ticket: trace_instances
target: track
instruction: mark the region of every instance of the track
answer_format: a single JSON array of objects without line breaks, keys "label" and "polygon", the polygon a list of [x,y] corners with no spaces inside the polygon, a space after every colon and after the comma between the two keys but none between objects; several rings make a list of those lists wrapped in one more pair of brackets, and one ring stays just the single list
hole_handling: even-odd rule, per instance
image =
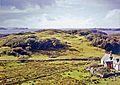
[{"label": "track", "polygon": [[100,61],[100,58],[72,58],[68,59],[54,59],[42,60],[0,60],[1,61],[35,61],[42,62],[46,62],[59,61],[91,61],[95,60],[96,61]]}]

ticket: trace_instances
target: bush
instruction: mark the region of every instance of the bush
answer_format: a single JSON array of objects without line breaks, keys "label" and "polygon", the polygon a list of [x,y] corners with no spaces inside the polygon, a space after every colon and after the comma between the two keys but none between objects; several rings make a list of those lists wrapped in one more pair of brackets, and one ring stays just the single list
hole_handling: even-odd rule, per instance
[{"label": "bush", "polygon": [[1,47],[0,50],[0,54],[8,54],[6,53],[12,49],[9,47]]},{"label": "bush", "polygon": [[33,52],[43,50],[56,50],[57,48],[57,50],[62,48],[62,49],[67,47],[66,43],[63,43],[59,40],[55,38],[45,39],[40,40],[35,36],[31,35],[33,36],[19,37],[20,38],[15,37],[11,38],[13,39],[8,39],[4,44],[3,46],[7,46],[13,49],[12,50],[12,51],[7,52],[8,55],[12,55],[16,56],[23,55],[30,55],[29,52]]},{"label": "bush", "polygon": [[111,36],[99,34],[100,33],[93,33],[88,35],[85,37],[89,40],[87,41],[92,41],[91,45],[97,47],[103,48],[104,49],[108,52],[112,51],[114,54],[120,54],[120,46],[119,42],[120,42],[118,37]]}]

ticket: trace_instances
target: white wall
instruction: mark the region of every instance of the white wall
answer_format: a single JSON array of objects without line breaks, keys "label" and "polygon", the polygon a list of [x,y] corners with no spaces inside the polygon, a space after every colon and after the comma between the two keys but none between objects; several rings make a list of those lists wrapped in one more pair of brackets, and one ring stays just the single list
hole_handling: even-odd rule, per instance
[{"label": "white wall", "polygon": [[101,58],[101,64],[105,64],[102,62],[104,62]]},{"label": "white wall", "polygon": [[118,72],[119,68],[118,66],[120,65],[117,65],[114,67]]}]

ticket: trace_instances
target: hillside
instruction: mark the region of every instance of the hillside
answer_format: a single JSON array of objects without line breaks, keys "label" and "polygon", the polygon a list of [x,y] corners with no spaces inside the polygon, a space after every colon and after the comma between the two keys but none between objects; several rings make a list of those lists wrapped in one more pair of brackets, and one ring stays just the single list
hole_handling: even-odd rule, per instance
[{"label": "hillside", "polygon": [[11,59],[15,60],[21,58],[22,56],[22,59],[26,58],[31,60],[38,59],[36,60],[42,59],[59,58],[57,59],[68,58],[96,58],[101,57],[105,54],[105,50],[97,47],[93,47],[91,44],[91,41],[88,41],[88,39],[86,37],[92,34],[93,34],[97,33],[102,35],[106,35],[105,33],[96,31],[97,30],[71,30],[67,31],[57,30],[39,30],[41,31],[31,32],[16,33],[1,37],[0,40],[0,47],[1,45],[0,52],[0,59]]},{"label": "hillside", "polygon": [[[91,74],[90,72],[86,70],[89,67],[94,66],[98,66],[100,63],[100,61],[94,60],[89,61],[71,60],[74,59],[92,59],[96,58],[97,59],[102,57],[105,53],[109,53],[110,52],[101,47],[103,43],[103,38],[105,42],[107,43],[103,45],[111,44],[109,43],[109,39],[111,39],[114,37],[118,37],[114,39],[117,40],[119,39],[118,33],[117,35],[106,35],[105,33],[96,31],[97,30],[71,30],[67,31],[59,30],[38,30],[40,31],[32,32],[28,32],[16,33],[8,35],[1,35],[0,42],[0,84],[7,85],[12,85],[16,84],[23,85],[105,85],[106,83],[109,85],[119,85],[120,78],[118,77],[101,78],[101,77]],[[97,70],[103,73],[104,72],[108,73],[113,72],[117,72],[113,69],[109,69],[101,67],[98,67]],[[52,59],[59,59],[57,60],[63,59],[67,59],[64,61],[49,61]],[[21,60],[19,61],[6,61],[8,60]],[[34,60],[32,61],[23,61],[27,59],[28,60]],[[118,53],[116,56],[120,57]],[[72,59],[68,61],[65,61],[69,59]],[[37,61],[39,60],[45,60],[43,61]],[[118,41],[115,42],[118,43]]]}]

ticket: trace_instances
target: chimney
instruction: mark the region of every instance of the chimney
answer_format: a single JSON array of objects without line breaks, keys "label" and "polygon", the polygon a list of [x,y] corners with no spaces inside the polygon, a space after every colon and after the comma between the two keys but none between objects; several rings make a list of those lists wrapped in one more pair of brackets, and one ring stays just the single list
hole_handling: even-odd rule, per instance
[{"label": "chimney", "polygon": [[112,57],[112,51],[110,51],[110,57]]},{"label": "chimney", "polygon": [[112,52],[112,51],[110,51],[110,57],[109,55],[111,61],[113,59]]},{"label": "chimney", "polygon": [[112,58],[114,57],[110,57],[110,60],[114,59]]},{"label": "chimney", "polygon": [[119,62],[119,59],[116,59],[117,62]]}]

